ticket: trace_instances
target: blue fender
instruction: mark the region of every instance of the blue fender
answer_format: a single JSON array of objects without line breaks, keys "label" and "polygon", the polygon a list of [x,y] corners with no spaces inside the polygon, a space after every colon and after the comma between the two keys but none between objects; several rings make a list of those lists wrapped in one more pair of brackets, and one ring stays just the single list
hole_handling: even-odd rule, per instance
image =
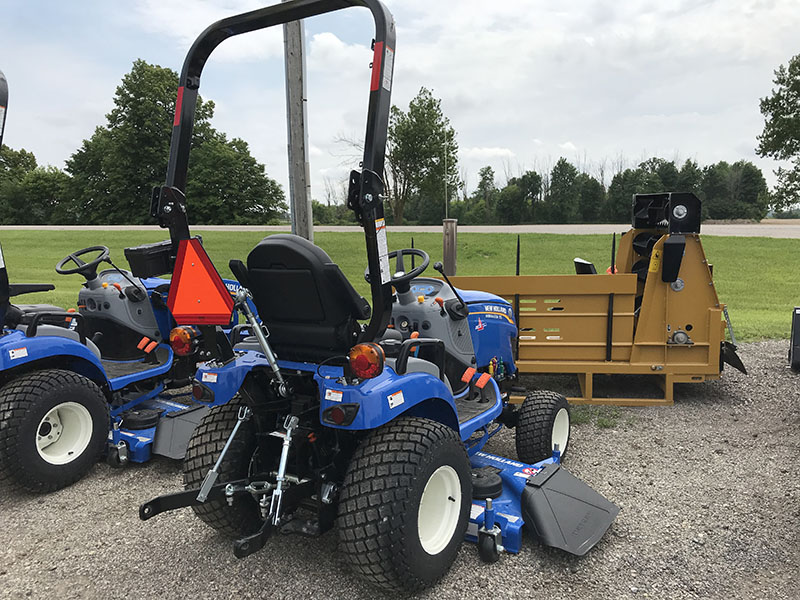
[{"label": "blue fender", "polygon": [[248,373],[257,367],[264,367],[269,368],[269,364],[264,355],[253,351],[249,351],[237,356],[231,361],[223,365],[209,364],[207,363],[200,365],[194,378],[213,393],[213,400],[209,406],[216,406],[227,403],[240,389]]},{"label": "blue fender", "polygon": [[55,336],[41,336],[27,337],[24,332],[15,330],[6,330],[6,334],[0,339],[0,371],[6,371],[39,361],[58,358],[69,361],[73,370],[95,381],[107,383],[108,378],[100,360],[88,347],[81,343],[72,339]]},{"label": "blue fender", "polygon": [[[370,430],[381,426],[395,419],[402,414],[427,417],[443,423],[458,431],[458,421],[456,408],[450,391],[441,380],[431,374],[416,372],[398,376],[390,367],[386,367],[383,373],[375,378],[362,381],[356,385],[345,384],[341,379],[341,367],[337,378],[326,376],[325,371],[315,375],[320,391],[320,418],[326,426],[346,430]],[[358,405],[358,410],[352,422],[346,426],[339,426],[323,420],[323,413],[328,409],[341,404]]]}]

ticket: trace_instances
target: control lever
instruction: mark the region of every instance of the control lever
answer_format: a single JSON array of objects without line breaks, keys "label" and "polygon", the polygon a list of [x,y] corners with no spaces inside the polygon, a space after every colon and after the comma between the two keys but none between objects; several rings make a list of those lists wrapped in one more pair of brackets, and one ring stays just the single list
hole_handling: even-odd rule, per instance
[{"label": "control lever", "polygon": [[460,315],[466,316],[466,303],[452,284],[445,273],[442,262],[438,261],[433,265],[436,271],[440,273],[460,303],[460,306],[454,308],[455,312]]}]

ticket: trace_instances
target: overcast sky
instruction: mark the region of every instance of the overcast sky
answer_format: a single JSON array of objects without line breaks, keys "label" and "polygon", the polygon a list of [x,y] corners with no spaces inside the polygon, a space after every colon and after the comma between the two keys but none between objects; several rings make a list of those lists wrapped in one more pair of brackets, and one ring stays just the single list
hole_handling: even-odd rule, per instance
[{"label": "overcast sky", "polygon": [[[701,162],[751,160],[762,167],[771,185],[775,163],[755,156],[756,137],[764,126],[757,102],[771,91],[773,70],[800,52],[800,0],[577,1],[513,0],[396,0],[387,2],[397,21],[397,35],[393,103],[405,109],[422,86],[432,89],[457,133],[461,169],[473,189],[479,168],[487,164],[496,169],[498,184],[526,169],[548,170],[561,155],[594,173],[605,159],[607,178],[622,158],[628,167],[651,155]],[[116,87],[137,57],[178,71],[195,36],[216,19],[266,5],[248,0],[152,0],[59,2],[39,0],[0,0],[0,66],[9,81],[10,98],[4,143],[34,152],[40,163],[60,166],[105,119]],[[352,164],[342,164],[348,149],[334,143],[337,136],[363,138],[372,53],[369,48],[374,31],[368,11],[358,7],[306,21],[310,153],[313,197],[323,200],[326,180],[344,180]],[[268,173],[288,189],[282,31],[276,29],[229,39],[210,57],[199,92],[216,103],[215,128],[248,141],[255,157],[266,165]]]}]

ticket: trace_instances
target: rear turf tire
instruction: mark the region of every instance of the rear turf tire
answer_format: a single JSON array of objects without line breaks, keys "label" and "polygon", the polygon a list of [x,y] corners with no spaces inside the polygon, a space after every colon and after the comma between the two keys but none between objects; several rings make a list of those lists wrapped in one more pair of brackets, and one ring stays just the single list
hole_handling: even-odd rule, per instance
[{"label": "rear turf tire", "polygon": [[390,591],[413,593],[433,584],[450,569],[466,531],[471,505],[471,467],[463,445],[457,433],[447,426],[422,418],[402,417],[374,431],[362,442],[351,461],[345,478],[340,500],[338,524],[340,545],[354,571],[365,581]]},{"label": "rear turf tire", "polygon": [[48,369],[25,374],[7,383],[0,391],[0,481],[6,480],[14,487],[20,487],[35,493],[51,492],[65,487],[82,478],[100,458],[106,446],[109,428],[109,412],[106,398],[94,382],[73,372],[59,369]]},{"label": "rear turf tire", "polygon": [[[209,471],[214,466],[238,419],[239,399],[235,398],[227,404],[211,408],[201,421],[189,441],[183,465],[183,481],[185,489],[198,488]],[[236,538],[254,533],[262,526],[259,506],[250,494],[236,496],[231,506],[226,500],[208,501],[192,508],[196,515],[210,527],[228,536]],[[257,445],[253,420],[249,419],[242,424],[219,469],[217,484],[247,477]]]},{"label": "rear turf tire", "polygon": [[568,451],[570,431],[570,416],[568,402],[563,395],[550,391],[537,390],[528,394],[519,411],[519,419],[516,429],[516,448],[518,457],[521,461],[532,464],[548,458],[552,456],[554,445],[558,442],[562,461]]}]

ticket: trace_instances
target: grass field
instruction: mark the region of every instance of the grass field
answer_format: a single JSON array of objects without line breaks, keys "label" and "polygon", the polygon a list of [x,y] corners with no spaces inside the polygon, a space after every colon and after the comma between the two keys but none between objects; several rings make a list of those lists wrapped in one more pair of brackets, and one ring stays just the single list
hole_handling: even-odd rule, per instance
[{"label": "grass field", "polygon": [[[721,301],[727,303],[738,341],[789,337],[792,307],[800,303],[800,270],[795,262],[800,244],[798,240],[707,236],[702,239],[708,259],[714,266],[715,283]],[[128,268],[123,251],[125,247],[167,239],[167,232],[116,231],[78,232],[3,231],[0,236],[11,283],[55,283],[56,291],[17,297],[18,303],[49,303],[66,307],[74,306],[83,279],[80,275],[62,276],[54,273],[54,264],[70,252],[89,246],[101,244],[110,247],[112,260],[122,268]],[[572,258],[580,256],[604,268],[610,263],[610,238],[599,235],[576,236],[545,234],[523,234],[521,238],[521,274],[572,274]],[[513,275],[515,267],[516,234],[459,234],[458,275]],[[366,260],[362,233],[316,233],[315,240],[339,265],[356,288],[369,299],[369,289],[363,278]],[[246,259],[247,254],[264,235],[257,232],[213,232],[196,229],[203,237],[206,248],[223,277],[231,277],[227,264],[230,258]],[[414,233],[414,246],[428,251],[432,263],[442,257],[441,235],[433,233]],[[411,234],[389,232],[389,249],[396,249],[411,246]],[[436,275],[430,267],[427,274]]]}]

